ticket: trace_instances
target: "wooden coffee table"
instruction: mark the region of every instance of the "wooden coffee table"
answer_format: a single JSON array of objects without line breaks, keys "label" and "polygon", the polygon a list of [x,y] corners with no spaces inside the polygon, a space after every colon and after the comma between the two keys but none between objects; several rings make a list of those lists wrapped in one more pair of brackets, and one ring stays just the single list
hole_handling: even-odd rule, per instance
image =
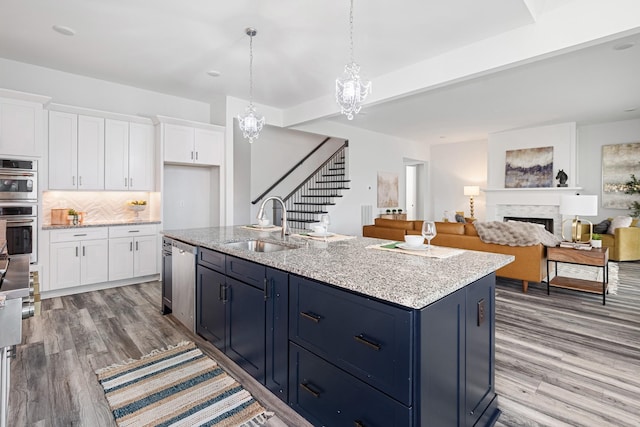
[{"label": "wooden coffee table", "polygon": [[[580,250],[571,248],[559,247],[547,247],[547,293],[549,294],[551,286],[591,293],[602,294],[602,304],[605,305],[605,296],[607,292],[608,282],[608,248],[593,248],[589,250]],[[599,267],[603,267],[603,278],[602,282],[568,277],[558,276],[558,262]],[[550,275],[549,262],[555,262],[555,268],[556,276],[551,280]]]}]

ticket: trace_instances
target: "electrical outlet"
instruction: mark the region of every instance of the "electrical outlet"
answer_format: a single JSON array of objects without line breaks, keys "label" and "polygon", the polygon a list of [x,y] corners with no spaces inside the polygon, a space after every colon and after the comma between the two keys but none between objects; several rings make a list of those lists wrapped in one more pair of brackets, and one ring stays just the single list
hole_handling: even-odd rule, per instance
[{"label": "electrical outlet", "polygon": [[477,326],[481,326],[485,319],[485,301],[486,300],[482,299],[478,301],[477,306]]}]

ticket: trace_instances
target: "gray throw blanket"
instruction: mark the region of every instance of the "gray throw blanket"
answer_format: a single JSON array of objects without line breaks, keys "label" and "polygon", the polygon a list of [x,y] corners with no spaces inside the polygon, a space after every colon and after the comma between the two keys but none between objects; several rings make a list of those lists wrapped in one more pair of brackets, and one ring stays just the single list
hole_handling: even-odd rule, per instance
[{"label": "gray throw blanket", "polygon": [[475,221],[474,224],[481,240],[486,243],[498,244],[512,246],[533,246],[538,244],[542,244],[546,246],[556,246],[561,242],[558,238],[538,224],[517,221],[509,222],[492,221],[486,222]]}]

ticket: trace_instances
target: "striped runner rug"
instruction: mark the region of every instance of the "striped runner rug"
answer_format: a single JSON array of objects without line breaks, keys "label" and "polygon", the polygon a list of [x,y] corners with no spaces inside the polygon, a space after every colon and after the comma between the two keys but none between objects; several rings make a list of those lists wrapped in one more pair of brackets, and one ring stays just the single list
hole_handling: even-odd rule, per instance
[{"label": "striped runner rug", "polygon": [[119,427],[165,426],[238,426],[249,427],[264,425],[267,419],[266,411],[236,380],[231,377],[191,342],[182,342],[175,346],[153,352],[139,359],[101,369],[96,374]]}]

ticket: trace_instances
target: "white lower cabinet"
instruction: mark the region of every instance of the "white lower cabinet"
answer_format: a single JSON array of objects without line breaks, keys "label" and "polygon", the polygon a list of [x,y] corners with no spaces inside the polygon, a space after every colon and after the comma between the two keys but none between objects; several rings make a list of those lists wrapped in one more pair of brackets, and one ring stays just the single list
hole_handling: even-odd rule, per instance
[{"label": "white lower cabinet", "polygon": [[109,264],[108,275],[110,281],[157,274],[158,272],[158,252],[159,248],[158,243],[156,225],[142,225],[138,226],[109,227]]},{"label": "white lower cabinet", "polygon": [[80,229],[52,231],[50,237],[50,289],[52,290],[104,282],[108,281],[108,232],[106,228],[98,228],[89,230]]}]

